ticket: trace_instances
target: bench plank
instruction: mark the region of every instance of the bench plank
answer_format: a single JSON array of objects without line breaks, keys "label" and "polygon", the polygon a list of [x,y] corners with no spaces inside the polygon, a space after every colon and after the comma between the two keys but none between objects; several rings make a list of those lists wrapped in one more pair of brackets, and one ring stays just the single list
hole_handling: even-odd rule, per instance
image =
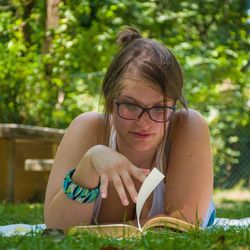
[{"label": "bench plank", "polygon": [[52,159],[26,159],[25,162],[24,167],[25,171],[50,171],[52,167],[54,160]]}]

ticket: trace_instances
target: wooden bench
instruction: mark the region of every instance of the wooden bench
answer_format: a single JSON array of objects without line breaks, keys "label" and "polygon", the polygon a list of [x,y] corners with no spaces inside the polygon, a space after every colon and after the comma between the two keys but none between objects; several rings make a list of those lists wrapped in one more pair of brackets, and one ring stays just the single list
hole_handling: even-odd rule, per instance
[{"label": "wooden bench", "polygon": [[32,202],[43,201],[49,175],[49,170],[51,169],[57,148],[64,134],[64,130],[52,128],[33,126],[18,124],[0,124],[0,201],[5,200],[9,202]]},{"label": "wooden bench", "polygon": [[24,165],[25,172],[26,171],[50,171],[52,167],[54,160],[52,159],[26,159]]}]

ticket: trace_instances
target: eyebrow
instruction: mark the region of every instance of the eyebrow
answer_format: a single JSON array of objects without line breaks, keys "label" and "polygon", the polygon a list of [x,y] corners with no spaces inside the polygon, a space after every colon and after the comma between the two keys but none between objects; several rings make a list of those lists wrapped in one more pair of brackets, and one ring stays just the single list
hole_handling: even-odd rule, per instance
[{"label": "eyebrow", "polygon": [[[133,102],[137,103],[141,105],[145,105],[144,104],[140,102],[140,101],[133,98],[129,96],[123,96],[120,98],[124,99],[128,99]],[[164,101],[162,100],[160,101],[159,101],[153,104],[153,106],[158,105],[164,105]],[[169,99],[168,101],[170,101]]]}]

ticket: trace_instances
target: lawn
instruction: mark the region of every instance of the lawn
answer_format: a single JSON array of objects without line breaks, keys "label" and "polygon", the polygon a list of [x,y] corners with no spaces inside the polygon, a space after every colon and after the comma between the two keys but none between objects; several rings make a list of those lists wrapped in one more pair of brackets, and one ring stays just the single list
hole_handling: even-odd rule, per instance
[{"label": "lawn", "polygon": [[[49,236],[43,236],[39,233],[27,236],[3,237],[0,236],[0,249],[76,249],[158,249],[242,249],[240,250],[250,249],[250,227],[247,229],[231,229],[226,231],[221,229],[201,231],[195,231],[184,233],[174,233],[167,230],[161,231],[160,233],[152,232],[147,233],[141,240],[127,240],[105,239],[101,239],[89,234],[84,234],[64,237],[63,235],[57,234]],[[217,217],[235,218],[250,217],[250,191],[216,191],[214,197],[215,202],[217,209]],[[43,223],[43,204],[21,204],[15,205],[0,203],[0,225],[4,225],[14,223],[26,223],[30,224]]]}]

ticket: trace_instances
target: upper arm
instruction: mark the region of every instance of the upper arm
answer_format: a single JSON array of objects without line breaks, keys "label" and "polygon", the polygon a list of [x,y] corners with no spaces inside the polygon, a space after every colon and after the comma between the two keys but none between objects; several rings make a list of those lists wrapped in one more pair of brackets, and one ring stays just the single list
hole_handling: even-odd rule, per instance
[{"label": "upper arm", "polygon": [[170,154],[168,169],[166,179],[166,205],[169,209],[169,213],[173,212],[176,210],[180,209],[190,221],[195,221],[196,209],[200,218],[204,218],[211,198],[213,186],[213,170],[210,140],[209,129],[206,121],[198,112],[190,109],[187,115],[187,111],[181,111],[177,116],[173,122],[172,146]]},{"label": "upper arm", "polygon": [[62,186],[63,180],[68,170],[76,167],[87,150],[91,147],[97,144],[98,139],[97,135],[99,120],[100,119],[99,114],[93,112],[89,112],[80,115],[74,119],[71,123],[62,139],[57,151],[52,169],[50,174],[46,192],[45,203],[45,207],[60,189]]}]

